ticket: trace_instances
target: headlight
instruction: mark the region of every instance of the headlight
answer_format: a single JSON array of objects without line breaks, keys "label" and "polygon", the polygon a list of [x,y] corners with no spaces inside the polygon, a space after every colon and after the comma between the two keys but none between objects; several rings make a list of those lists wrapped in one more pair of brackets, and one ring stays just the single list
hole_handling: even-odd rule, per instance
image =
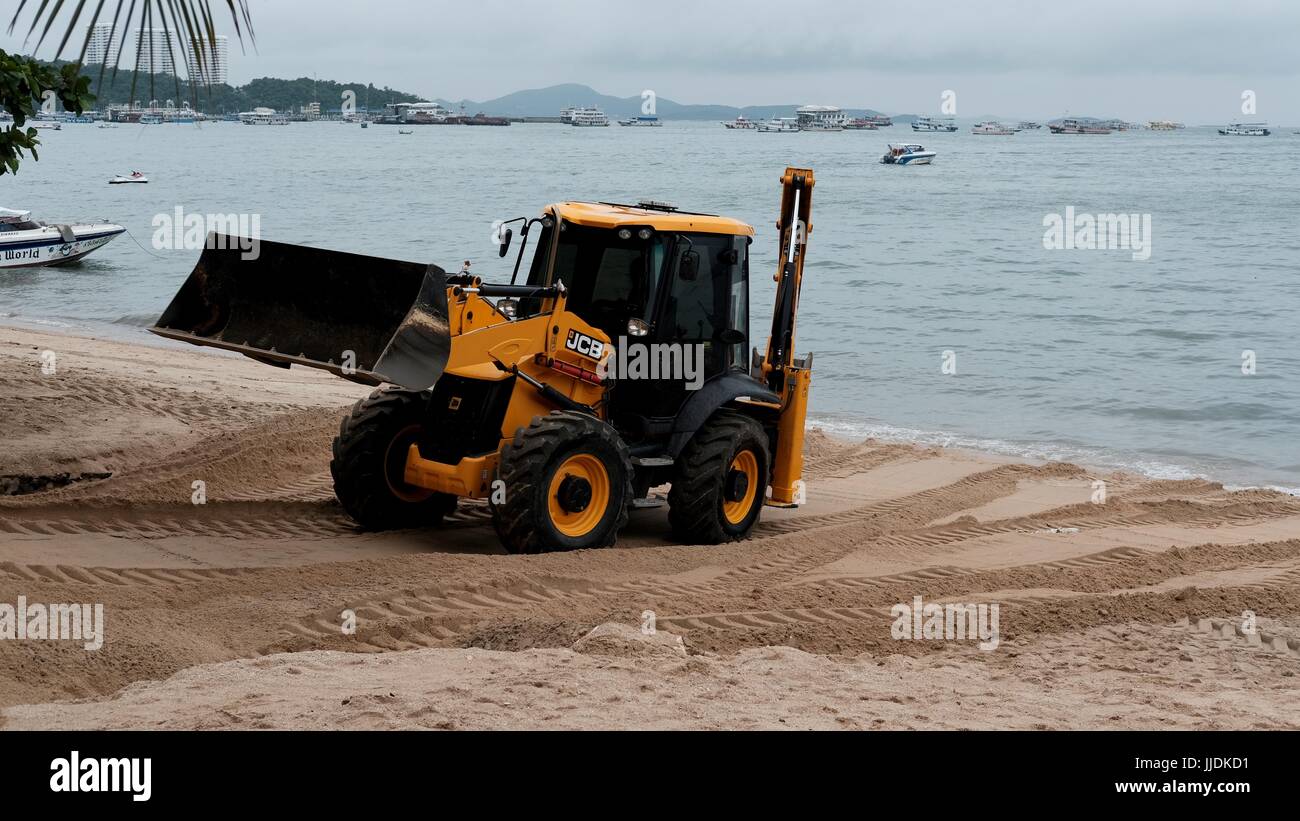
[{"label": "headlight", "polygon": [[643,228],[639,230],[638,235],[639,239],[643,240],[649,240],[652,235],[652,230],[649,228]]},{"label": "headlight", "polygon": [[632,236],[631,229],[623,228],[618,231],[618,237],[622,240],[630,240]]},{"label": "headlight", "polygon": [[503,315],[510,319],[516,318],[518,307],[518,300],[505,298],[497,301],[496,306],[497,310]]}]

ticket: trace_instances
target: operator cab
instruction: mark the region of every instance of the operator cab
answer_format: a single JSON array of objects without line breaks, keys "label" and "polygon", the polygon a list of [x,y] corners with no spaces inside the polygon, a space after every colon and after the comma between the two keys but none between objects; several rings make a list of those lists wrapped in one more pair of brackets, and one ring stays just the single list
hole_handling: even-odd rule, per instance
[{"label": "operator cab", "polygon": [[[722,217],[680,211],[665,203],[645,202],[634,205],[569,202],[550,207],[546,217],[526,223],[525,237],[540,225],[526,283],[540,286],[562,281],[568,290],[567,308],[610,337],[618,364],[655,365],[650,373],[616,374],[610,417],[620,429],[653,434],[674,419],[691,391],[709,380],[731,371],[748,371],[748,251],[754,230],[745,223]],[[543,299],[522,299],[517,309],[520,318],[542,311]]]}]

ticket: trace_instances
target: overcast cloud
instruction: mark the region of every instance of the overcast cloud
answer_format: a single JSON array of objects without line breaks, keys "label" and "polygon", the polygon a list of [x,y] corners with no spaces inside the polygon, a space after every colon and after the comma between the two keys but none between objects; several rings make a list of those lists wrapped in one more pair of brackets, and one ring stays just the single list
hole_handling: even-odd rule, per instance
[{"label": "overcast cloud", "polygon": [[[944,89],[957,91],[958,116],[1051,116],[1069,113],[1134,119],[1173,118],[1196,124],[1243,119],[1240,94],[1248,88],[1257,94],[1258,118],[1278,124],[1300,123],[1300,1],[1102,0],[1087,2],[916,0],[900,3],[831,0],[625,3],[564,0],[539,5],[500,0],[447,3],[412,0],[376,0],[372,2],[251,0],[257,47],[231,48],[231,79],[237,84],[262,76],[368,81],[432,97],[482,100],[525,89],[575,81],[616,96],[636,96],[645,88],[682,103],[766,104],[800,102],[874,108],[893,113],[937,113]],[[21,51],[21,37],[3,36],[0,47]],[[227,19],[219,18],[224,33],[234,33]]]}]

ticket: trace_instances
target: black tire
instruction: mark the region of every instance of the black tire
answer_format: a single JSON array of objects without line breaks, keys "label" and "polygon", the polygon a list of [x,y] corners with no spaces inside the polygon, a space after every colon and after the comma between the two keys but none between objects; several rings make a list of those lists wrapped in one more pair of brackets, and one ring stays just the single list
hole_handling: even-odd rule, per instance
[{"label": "black tire", "polygon": [[[504,484],[504,502],[492,504],[494,526],[505,549],[512,553],[534,553],[611,546],[627,521],[633,497],[632,470],[628,448],[614,428],[594,417],[570,411],[558,411],[533,419],[527,428],[518,428],[512,441],[502,449],[497,476]],[[603,485],[605,504],[597,507]],[[594,470],[595,475],[569,471]]]},{"label": "black tire", "polygon": [[429,393],[390,388],[377,390],[355,404],[349,415],[342,420],[339,432],[333,442],[330,466],[336,496],[347,513],[363,527],[373,530],[395,529],[436,525],[456,508],[457,496],[422,489],[406,484],[402,477],[407,450],[419,433]]},{"label": "black tire", "polygon": [[[713,417],[700,428],[677,459],[675,476],[669,492],[669,521],[676,539],[690,544],[714,544],[741,539],[748,535],[759,517],[770,478],[770,461],[767,437],[761,425],[751,417],[725,412]],[[745,476],[743,488],[732,465],[743,459],[745,452],[751,454],[757,469],[757,477]],[[728,510],[737,510],[744,515],[728,516]]]}]

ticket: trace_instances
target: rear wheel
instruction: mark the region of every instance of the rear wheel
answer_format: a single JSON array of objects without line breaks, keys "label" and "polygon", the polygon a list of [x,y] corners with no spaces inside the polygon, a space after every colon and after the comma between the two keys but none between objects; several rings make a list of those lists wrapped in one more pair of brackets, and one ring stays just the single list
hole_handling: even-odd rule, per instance
[{"label": "rear wheel", "polygon": [[428,393],[392,388],[376,391],[356,404],[341,424],[339,433],[334,439],[330,466],[336,496],[347,513],[363,527],[376,530],[436,525],[456,508],[457,497],[408,484],[403,479],[408,449],[420,435]]},{"label": "rear wheel", "polygon": [[630,456],[622,439],[610,425],[585,414],[557,410],[518,430],[512,441],[502,449],[498,477],[504,483],[505,499],[499,504],[493,502],[493,522],[504,547],[512,553],[533,553],[609,546],[614,543],[621,528],[626,524],[633,494]]},{"label": "rear wheel", "polygon": [[749,533],[759,517],[768,485],[770,465],[767,438],[762,427],[753,419],[739,414],[723,413],[712,418],[698,431],[677,460],[677,471],[669,493],[669,520],[676,538],[687,543],[714,544],[743,538]]}]

